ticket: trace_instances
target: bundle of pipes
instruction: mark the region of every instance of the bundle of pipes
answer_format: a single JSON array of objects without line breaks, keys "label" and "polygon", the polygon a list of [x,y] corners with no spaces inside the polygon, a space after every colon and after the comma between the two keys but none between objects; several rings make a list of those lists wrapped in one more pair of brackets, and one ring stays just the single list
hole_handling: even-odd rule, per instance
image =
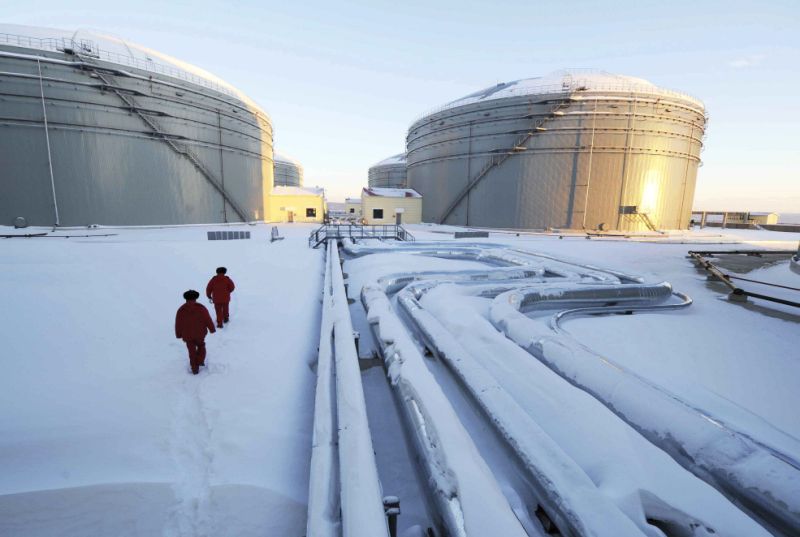
[{"label": "bundle of pipes", "polygon": [[[693,474],[716,488],[772,532],[788,535],[800,525],[800,496],[795,494],[800,478],[800,447],[794,439],[759,420],[747,433],[733,425],[745,420],[727,420],[660,387],[574,341],[559,324],[569,316],[627,312],[651,312],[689,307],[691,298],[673,291],[669,283],[644,284],[640,278],[591,266],[565,262],[547,256],[491,244],[452,245],[444,243],[420,243],[403,247],[360,246],[345,240],[345,251],[352,257],[388,251],[457,259],[479,260],[502,268],[484,271],[424,272],[389,276],[362,288],[362,300],[396,385],[406,365],[422,359],[412,352],[414,345],[397,345],[404,336],[386,294],[398,291],[397,300],[427,347],[451,367],[525,465],[532,482],[537,484],[546,516],[566,535],[586,535],[586,528],[598,529],[593,521],[600,510],[619,523],[615,535],[625,535],[625,521],[614,516],[614,509],[596,497],[586,504],[578,491],[583,491],[576,470],[563,462],[544,466],[564,469],[558,476],[540,474],[542,457],[558,460],[558,448],[545,449],[534,423],[514,411],[515,406],[479,367],[466,366],[463,349],[420,305],[420,297],[444,282],[459,287],[465,294],[494,298],[488,315],[496,328],[562,377],[593,396]],[[560,309],[548,326],[525,315],[539,309]],[[736,418],[747,412],[725,401],[717,401],[718,414]],[[669,521],[689,530],[700,526],[692,517]],[[756,477],[751,472],[754,464],[763,470]],[[624,384],[627,390],[620,394],[614,388]],[[446,495],[441,502],[450,506],[452,498]],[[772,438],[771,445],[757,438]],[[418,394],[410,385],[402,389]],[[643,413],[641,400],[649,403]],[[438,461],[442,458],[431,454],[431,460]],[[689,425],[671,428],[676,423]]]},{"label": "bundle of pipes", "polygon": [[337,248],[334,241],[328,241],[317,374],[307,525],[307,537],[334,537],[340,535],[351,537],[376,537],[389,535],[381,489],[367,419],[366,408],[351,323]]}]

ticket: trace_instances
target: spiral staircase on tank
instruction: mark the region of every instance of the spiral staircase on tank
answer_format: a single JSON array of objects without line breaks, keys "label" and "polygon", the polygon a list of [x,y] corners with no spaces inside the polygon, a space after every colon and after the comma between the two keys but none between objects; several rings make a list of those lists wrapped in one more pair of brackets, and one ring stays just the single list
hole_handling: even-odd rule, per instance
[{"label": "spiral staircase on tank", "polygon": [[545,125],[557,118],[564,115],[564,109],[569,107],[571,103],[578,99],[567,89],[566,95],[553,101],[553,105],[546,115],[537,117],[533,115],[523,116],[534,120],[531,127],[527,132],[519,136],[512,147],[508,149],[495,150],[487,163],[467,184],[458,194],[443,213],[439,220],[438,224],[444,224],[448,218],[463,200],[493,169],[499,167],[514,155],[525,152],[528,148],[526,144],[538,134],[547,131]]}]

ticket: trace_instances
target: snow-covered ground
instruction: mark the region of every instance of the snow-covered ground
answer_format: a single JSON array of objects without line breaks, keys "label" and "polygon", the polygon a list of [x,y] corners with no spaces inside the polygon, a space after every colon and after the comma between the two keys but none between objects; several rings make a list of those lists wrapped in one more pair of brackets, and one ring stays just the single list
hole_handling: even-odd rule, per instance
[{"label": "snow-covered ground", "polygon": [[[0,535],[303,536],[306,514],[324,249],[310,250],[306,241],[311,225],[281,225],[285,240],[269,243],[269,226],[193,226],[158,229],[94,229],[73,232],[111,237],[0,239],[0,293],[7,309],[0,327]],[[643,276],[649,282],[666,280],[695,300],[689,309],[655,314],[574,318],[563,327],[580,342],[682,398],[709,404],[723,400],[744,410],[736,424],[747,430],[764,430],[763,424],[799,439],[800,317],[797,309],[758,301],[743,305],[726,301],[724,287],[711,282],[685,257],[688,250],[751,248],[796,249],[800,235],[762,231],[706,230],[665,236],[586,238],[578,234],[492,232],[489,242]],[[722,497],[672,461],[588,394],[569,384],[493,328],[488,319],[489,299],[452,295],[439,288],[421,301],[474,357],[488,357],[481,364],[612,503],[639,525],[647,525],[642,514],[683,512],[732,535],[748,535],[749,522]],[[236,284],[229,326],[207,337],[208,367],[195,377],[189,374],[185,347],[173,334],[174,315],[188,287],[201,292],[218,265],[225,265]],[[482,262],[414,256],[396,250],[345,261],[354,328],[361,333],[360,356],[369,356],[375,347],[359,297],[361,287],[391,273],[486,269]],[[784,261],[741,276],[800,288],[800,279]],[[365,372],[367,401],[390,402],[377,367]],[[451,227],[409,226],[418,241],[452,241]],[[373,440],[379,465],[409,457],[384,437]],[[249,241],[206,241],[208,229],[248,230],[254,235]],[[417,497],[404,503],[408,517],[400,529],[426,521],[425,508]],[[390,468],[381,467],[380,475],[395,481],[386,493],[419,489]],[[463,402],[453,406],[470,434],[482,427]],[[442,368],[431,368],[448,398],[458,399]],[[369,418],[374,423],[385,415],[372,405]],[[385,435],[388,426],[373,426],[374,435]],[[490,448],[478,441],[478,449],[486,458]],[[487,461],[494,472],[498,461]]]},{"label": "snow-covered ground", "polygon": [[[46,238],[0,240],[0,289],[5,309],[0,329],[2,375],[0,379],[0,536],[101,535],[229,536],[300,535],[304,532],[315,376],[310,366],[316,359],[324,252],[307,248],[308,225],[281,226],[287,240],[269,243],[269,226],[189,227],[162,229],[104,229],[75,231],[80,234],[115,233],[110,237],[58,239]],[[204,296],[205,285],[219,265],[225,265],[237,286],[231,302],[231,324],[207,337],[208,365],[197,377],[189,374],[186,347],[174,335],[174,319],[185,289],[194,288]],[[251,240],[207,241],[207,229],[251,230]]]}]

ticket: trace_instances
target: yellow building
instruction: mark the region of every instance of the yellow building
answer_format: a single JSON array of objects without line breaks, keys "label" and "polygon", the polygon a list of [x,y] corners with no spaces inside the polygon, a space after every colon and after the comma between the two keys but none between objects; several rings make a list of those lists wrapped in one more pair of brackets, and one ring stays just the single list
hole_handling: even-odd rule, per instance
[{"label": "yellow building", "polygon": [[323,222],[327,208],[324,196],[324,190],[320,188],[289,186],[277,186],[273,188],[270,198],[270,220],[274,222],[308,222],[319,223]]},{"label": "yellow building", "polygon": [[369,187],[362,190],[361,199],[362,216],[365,224],[371,225],[384,224],[415,224],[421,222],[422,212],[422,197],[419,193],[412,189],[385,188]]},{"label": "yellow building", "polygon": [[779,219],[779,215],[775,213],[759,212],[750,212],[749,215],[749,223],[760,225],[764,224],[769,225],[777,224]]},{"label": "yellow building", "polygon": [[345,203],[345,218],[353,218],[357,220],[360,220],[362,216],[362,204],[361,199],[357,198],[346,198]]}]

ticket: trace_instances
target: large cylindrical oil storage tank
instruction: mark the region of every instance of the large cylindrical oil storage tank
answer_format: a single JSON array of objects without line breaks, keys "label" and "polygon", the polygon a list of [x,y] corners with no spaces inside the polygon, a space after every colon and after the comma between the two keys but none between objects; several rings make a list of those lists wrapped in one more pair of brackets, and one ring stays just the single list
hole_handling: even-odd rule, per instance
[{"label": "large cylindrical oil storage tank", "polygon": [[643,79],[593,71],[562,71],[543,77],[501,83],[452,102],[414,122],[407,133],[408,185],[423,195],[423,221],[437,223],[519,229],[539,229],[552,228],[642,230],[687,228],[690,218],[706,120],[704,105],[690,96],[658,87]]},{"label": "large cylindrical oil storage tank", "polygon": [[382,160],[368,169],[368,183],[369,187],[397,188],[407,188],[406,157],[405,153],[401,153]]},{"label": "large cylindrical oil storage tank", "polygon": [[0,225],[8,225],[15,221],[48,226],[187,224],[266,220],[273,180],[272,128],[269,116],[251,100],[229,84],[200,69],[150,49],[112,37],[89,33],[4,25],[0,31]]},{"label": "large cylindrical oil storage tank", "polygon": [[274,152],[274,186],[303,186],[304,177],[303,176],[303,167],[297,160],[279,152]]}]

